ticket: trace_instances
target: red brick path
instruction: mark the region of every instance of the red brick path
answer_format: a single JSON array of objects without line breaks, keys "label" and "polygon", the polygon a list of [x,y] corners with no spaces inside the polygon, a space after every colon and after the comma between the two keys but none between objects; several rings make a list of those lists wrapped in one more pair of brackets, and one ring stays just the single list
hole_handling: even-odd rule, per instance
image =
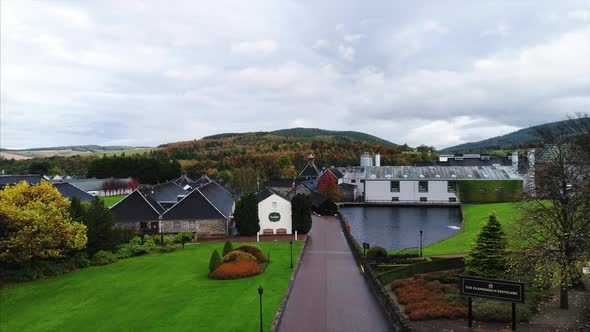
[{"label": "red brick path", "polygon": [[388,325],[379,305],[373,296],[360,271],[344,237],[338,220],[334,217],[321,217],[313,216],[313,226],[301,264],[294,281],[293,288],[288,299],[278,330],[282,332],[299,331],[311,332],[318,331],[388,331]]}]

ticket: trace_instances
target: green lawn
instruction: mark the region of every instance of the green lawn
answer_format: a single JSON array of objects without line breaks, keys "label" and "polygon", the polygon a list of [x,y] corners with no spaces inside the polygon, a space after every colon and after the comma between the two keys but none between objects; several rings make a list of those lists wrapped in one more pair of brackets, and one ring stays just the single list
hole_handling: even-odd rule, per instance
[{"label": "green lawn", "polygon": [[116,196],[111,196],[105,197],[101,196],[100,199],[104,202],[105,206],[109,207],[112,206],[120,201],[128,195],[118,195]]},{"label": "green lawn", "polygon": [[518,203],[495,203],[491,204],[485,204],[463,205],[463,223],[461,232],[452,237],[430,245],[423,249],[424,255],[431,256],[453,254],[460,254],[467,253],[480,230],[482,223],[487,220],[490,213],[494,210],[505,231],[509,236],[510,232],[510,225],[514,224],[521,216],[521,212],[518,208]]},{"label": "green lawn", "polygon": [[[208,243],[191,245],[172,253],[147,255],[123,260],[107,266],[86,268],[73,273],[45,280],[7,286],[0,289],[0,331],[6,332],[13,331],[259,331],[259,297],[257,291],[259,284],[264,287],[263,303],[264,329],[268,330],[288,285],[292,270],[289,266],[289,242],[264,242],[258,244],[265,253],[271,252],[271,263],[263,274],[254,277],[236,280],[211,280],[207,277],[210,254],[215,248],[222,252],[223,243]],[[296,261],[303,243],[297,240],[294,244],[293,256]]]}]

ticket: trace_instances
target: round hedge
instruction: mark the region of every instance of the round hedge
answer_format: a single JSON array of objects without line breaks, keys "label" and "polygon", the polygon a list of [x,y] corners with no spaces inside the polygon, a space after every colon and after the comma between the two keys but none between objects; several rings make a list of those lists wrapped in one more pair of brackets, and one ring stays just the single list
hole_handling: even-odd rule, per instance
[{"label": "round hedge", "polygon": [[388,253],[387,252],[383,247],[377,246],[373,246],[367,251],[366,256],[367,258],[372,259],[379,258],[383,258],[388,257]]},{"label": "round hedge", "polygon": [[259,265],[256,261],[238,261],[230,263],[224,263],[217,268],[213,272],[209,273],[209,277],[213,279],[220,279],[224,280],[231,279],[237,279],[244,278],[260,274],[261,272]]},{"label": "round hedge", "polygon": [[243,261],[251,261],[255,262],[257,261],[256,257],[246,252],[235,250],[234,250],[223,256],[223,263],[229,263]]},{"label": "round hedge", "polygon": [[241,251],[249,254],[255,257],[257,261],[260,265],[262,263],[267,263],[270,261],[267,257],[258,246],[252,245],[243,245],[236,248],[235,251]]}]

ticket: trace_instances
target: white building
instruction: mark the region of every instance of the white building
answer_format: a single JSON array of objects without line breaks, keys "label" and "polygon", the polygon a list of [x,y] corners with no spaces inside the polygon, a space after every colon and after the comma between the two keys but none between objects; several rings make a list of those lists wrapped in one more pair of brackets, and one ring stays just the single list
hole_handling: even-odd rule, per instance
[{"label": "white building", "polygon": [[258,213],[260,224],[260,229],[259,234],[262,235],[287,234],[292,234],[292,212],[290,200],[272,189],[268,188],[257,194],[258,204]]}]

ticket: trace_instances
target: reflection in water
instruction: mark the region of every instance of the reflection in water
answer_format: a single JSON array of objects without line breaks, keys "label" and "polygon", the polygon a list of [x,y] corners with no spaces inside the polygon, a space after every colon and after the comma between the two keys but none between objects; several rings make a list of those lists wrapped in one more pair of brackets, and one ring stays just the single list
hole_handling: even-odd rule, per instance
[{"label": "reflection in water", "polygon": [[342,212],[350,224],[352,233],[359,243],[368,242],[373,246],[378,245],[390,250],[396,250],[419,246],[419,230],[423,229],[423,246],[442,240],[459,232],[461,224],[461,217],[459,208],[417,207],[342,207]]}]

